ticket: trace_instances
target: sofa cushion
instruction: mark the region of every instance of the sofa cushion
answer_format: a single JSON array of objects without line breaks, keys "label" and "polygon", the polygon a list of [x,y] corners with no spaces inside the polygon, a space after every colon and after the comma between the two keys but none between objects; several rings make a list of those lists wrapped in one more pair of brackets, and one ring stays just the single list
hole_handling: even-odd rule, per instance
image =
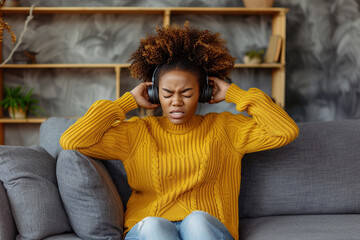
[{"label": "sofa cushion", "polygon": [[58,159],[56,173],[60,194],[62,199],[72,227],[75,233],[82,239],[121,239],[123,232],[123,208],[121,200],[116,188],[105,168],[100,161],[92,159],[74,150],[63,150],[60,154]]},{"label": "sofa cushion", "polygon": [[[59,140],[62,134],[74,123],[75,123],[76,119],[69,119],[57,117],[51,117],[41,124],[40,131],[40,145],[48,151],[53,157],[57,158],[62,149],[59,143]],[[113,180],[121,197],[124,208],[126,208],[126,204],[131,194],[131,190],[128,184],[127,180],[127,176],[123,165],[121,161],[117,160],[108,160],[101,162],[104,164]]]},{"label": "sofa cushion", "polygon": [[299,123],[300,133],[298,138],[288,145],[278,149],[248,154],[244,156],[242,164],[242,180],[239,201],[239,209],[240,217],[253,217],[288,214],[326,214],[349,213],[360,213],[360,160],[360,120],[348,120],[335,122]]},{"label": "sofa cushion", "polygon": [[60,151],[61,153],[62,148],[59,143],[59,140],[62,134],[74,123],[75,123],[76,119],[71,119],[55,117],[51,117],[42,123],[40,127],[39,145],[41,146],[47,151],[48,151],[56,160],[59,155]]},{"label": "sofa cushion", "polygon": [[8,199],[6,190],[5,190],[2,182],[0,180],[0,239],[3,240],[14,240],[17,234],[16,229],[15,223],[11,212],[11,208]]},{"label": "sofa cushion", "polygon": [[360,214],[349,214],[347,215],[304,215],[282,216],[276,216],[255,218],[243,219],[240,220],[239,228],[240,240],[257,240],[272,239],[281,240],[302,240],[306,239],[317,240],[358,240],[360,235]]},{"label": "sofa cushion", "polygon": [[25,147],[5,146],[0,146],[0,180],[2,181],[7,192],[13,215],[20,237],[30,239],[41,239],[55,234],[59,234],[71,230],[69,223],[60,198],[57,186],[55,172],[56,160],[40,146]]}]

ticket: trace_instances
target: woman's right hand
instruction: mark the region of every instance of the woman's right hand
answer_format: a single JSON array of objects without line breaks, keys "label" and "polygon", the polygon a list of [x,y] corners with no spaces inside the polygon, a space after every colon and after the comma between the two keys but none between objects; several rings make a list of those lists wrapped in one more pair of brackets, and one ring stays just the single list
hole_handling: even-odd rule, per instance
[{"label": "woman's right hand", "polygon": [[147,88],[152,85],[152,82],[145,82],[140,84],[131,90],[130,92],[134,98],[138,106],[147,109],[154,109],[158,107],[160,105],[158,104],[153,104],[149,101],[149,97],[147,92]]}]

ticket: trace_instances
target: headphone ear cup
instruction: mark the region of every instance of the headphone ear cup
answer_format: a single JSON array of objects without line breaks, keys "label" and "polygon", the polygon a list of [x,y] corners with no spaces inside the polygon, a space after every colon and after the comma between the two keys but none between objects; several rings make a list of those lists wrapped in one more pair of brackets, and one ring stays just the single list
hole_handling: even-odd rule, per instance
[{"label": "headphone ear cup", "polygon": [[203,103],[209,102],[210,101],[212,97],[213,89],[211,85],[209,84],[208,73],[205,69],[204,69],[206,76],[205,81],[206,79],[206,81],[205,85],[204,85],[200,95],[199,98],[198,102]]},{"label": "headphone ear cup", "polygon": [[206,93],[205,92],[206,85],[205,85],[202,90],[200,95],[199,98],[198,102],[203,103],[205,102],[204,99],[205,101],[204,97]]},{"label": "headphone ear cup", "polygon": [[201,103],[205,103],[210,101],[212,96],[213,90],[212,86],[208,84],[206,84],[203,88],[199,98],[199,102]]},{"label": "headphone ear cup", "polygon": [[160,104],[159,93],[158,87],[156,86],[154,86],[154,97],[155,95],[154,100],[155,104]]},{"label": "headphone ear cup", "polygon": [[206,91],[206,96],[205,94],[206,99],[205,102],[209,102],[211,100],[213,92],[213,89],[211,85],[207,84]]},{"label": "headphone ear cup", "polygon": [[149,101],[154,104],[158,104],[160,103],[159,98],[158,89],[156,85],[151,85],[153,86],[149,86],[147,90],[148,91]]}]

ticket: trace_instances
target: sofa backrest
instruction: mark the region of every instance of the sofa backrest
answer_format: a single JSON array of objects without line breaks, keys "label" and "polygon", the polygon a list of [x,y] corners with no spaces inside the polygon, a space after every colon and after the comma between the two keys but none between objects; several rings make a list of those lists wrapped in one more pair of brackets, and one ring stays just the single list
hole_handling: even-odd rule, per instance
[{"label": "sofa backrest", "polygon": [[288,145],[278,149],[248,154],[245,155],[242,161],[242,180],[239,201],[239,211],[240,217],[254,217],[274,215],[301,214],[325,214],[348,213],[360,213],[360,120],[345,120],[347,121],[302,123],[298,124],[300,131],[298,138]]},{"label": "sofa backrest", "polygon": [[[240,218],[290,214],[311,214],[360,213],[360,120],[348,120],[344,121],[332,122],[299,123],[300,133],[297,139],[288,145],[278,149],[248,154],[245,155],[242,161],[242,180],[239,201],[239,212]],[[59,144],[60,137],[67,128],[74,123],[74,119],[57,118],[53,117],[44,122],[40,129],[40,145],[56,158],[62,149]],[[126,174],[121,161],[111,160],[102,162],[108,170],[123,199],[124,207],[131,193],[127,181]]]},{"label": "sofa backrest", "polygon": [[75,123],[76,119],[71,119],[55,117],[51,117],[42,123],[40,127],[39,145],[49,152],[56,160],[58,156],[62,149],[59,142],[61,136],[71,125]]}]

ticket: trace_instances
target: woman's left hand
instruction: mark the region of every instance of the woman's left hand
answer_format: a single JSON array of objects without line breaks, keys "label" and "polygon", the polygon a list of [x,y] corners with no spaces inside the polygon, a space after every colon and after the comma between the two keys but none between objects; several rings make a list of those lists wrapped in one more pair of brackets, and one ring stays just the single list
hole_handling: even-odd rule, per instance
[{"label": "woman's left hand", "polygon": [[219,78],[215,77],[209,77],[209,83],[213,88],[213,96],[209,102],[211,104],[217,103],[222,101],[225,100],[225,96],[227,91],[230,86],[230,84]]}]

